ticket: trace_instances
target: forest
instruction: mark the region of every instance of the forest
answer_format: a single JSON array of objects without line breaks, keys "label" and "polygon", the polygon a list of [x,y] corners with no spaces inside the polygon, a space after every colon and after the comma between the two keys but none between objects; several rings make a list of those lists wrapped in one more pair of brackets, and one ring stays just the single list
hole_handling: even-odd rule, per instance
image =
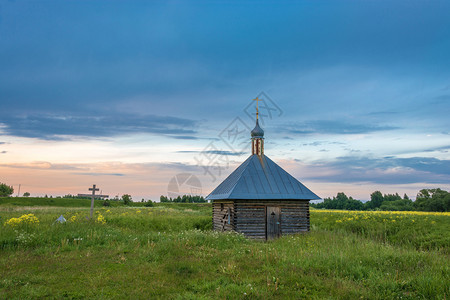
[{"label": "forest", "polygon": [[337,196],[332,198],[325,198],[323,202],[317,203],[311,203],[311,206],[318,209],[331,209],[354,210],[372,210],[395,211],[425,211],[446,212],[450,211],[450,192],[437,188],[435,189],[424,189],[420,190],[416,197],[416,201],[412,201],[405,193],[402,198],[398,193],[394,194],[383,194],[379,191],[375,191],[370,195],[371,200],[364,203],[365,202],[348,197],[344,192],[337,193]]}]

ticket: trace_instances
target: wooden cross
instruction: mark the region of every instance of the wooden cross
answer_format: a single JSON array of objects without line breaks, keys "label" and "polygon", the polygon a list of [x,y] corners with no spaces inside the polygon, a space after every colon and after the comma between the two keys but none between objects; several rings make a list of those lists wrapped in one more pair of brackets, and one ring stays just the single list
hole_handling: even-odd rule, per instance
[{"label": "wooden cross", "polygon": [[252,100],[256,101],[256,119],[258,120],[259,111],[258,106],[258,101],[262,101],[262,99],[259,99],[257,96],[256,98]]},{"label": "wooden cross", "polygon": [[96,187],[95,183],[92,188],[89,188],[89,191],[92,191],[91,203],[90,216],[91,220],[93,217],[94,201],[95,196],[95,192],[100,190],[97,188]]},{"label": "wooden cross", "polygon": [[90,194],[78,194],[79,197],[85,197],[90,196],[91,198],[91,203],[90,216],[91,220],[93,218],[94,200],[96,198],[108,198],[109,196],[110,195],[105,195],[97,194],[96,196],[95,192],[100,190],[97,188],[96,187],[95,183],[92,188],[88,188],[90,189],[88,190],[93,192]]}]

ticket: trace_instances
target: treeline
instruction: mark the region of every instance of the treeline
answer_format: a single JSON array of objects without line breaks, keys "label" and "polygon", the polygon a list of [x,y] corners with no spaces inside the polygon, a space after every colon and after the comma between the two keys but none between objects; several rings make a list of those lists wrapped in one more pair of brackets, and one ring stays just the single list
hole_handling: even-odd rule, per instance
[{"label": "treeline", "polygon": [[311,207],[322,209],[364,210],[373,210],[396,211],[428,211],[445,212],[450,211],[450,193],[439,188],[435,189],[423,189],[418,193],[415,201],[412,201],[405,193],[402,198],[398,193],[394,194],[383,194],[379,191],[376,191],[371,194],[371,200],[364,203],[362,201],[354,199],[344,194],[346,193],[338,193],[336,197],[330,198],[325,198],[323,202],[315,204],[311,202]]},{"label": "treeline", "polygon": [[203,196],[195,196],[187,195],[179,196],[175,198],[165,196],[161,195],[160,198],[160,202],[165,203],[169,202],[182,203],[205,203],[207,202],[204,198]]}]

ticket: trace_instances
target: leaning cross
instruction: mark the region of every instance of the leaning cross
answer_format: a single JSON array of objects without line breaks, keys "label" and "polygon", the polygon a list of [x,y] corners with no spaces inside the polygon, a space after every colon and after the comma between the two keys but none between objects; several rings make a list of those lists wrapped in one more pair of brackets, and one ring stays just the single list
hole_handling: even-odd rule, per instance
[{"label": "leaning cross", "polygon": [[104,198],[108,198],[110,196],[106,195],[96,195],[95,192],[100,190],[97,188],[96,187],[95,183],[92,188],[88,188],[90,189],[88,190],[93,192],[90,194],[78,194],[79,197],[83,197],[90,196],[91,198],[91,203],[90,216],[91,220],[93,218],[94,200],[96,198],[100,198],[100,199]]},{"label": "leaning cross", "polygon": [[89,191],[92,191],[91,203],[90,216],[91,220],[93,217],[94,201],[95,196],[95,192],[100,190],[97,188],[96,187],[95,183],[92,188],[89,188]]}]

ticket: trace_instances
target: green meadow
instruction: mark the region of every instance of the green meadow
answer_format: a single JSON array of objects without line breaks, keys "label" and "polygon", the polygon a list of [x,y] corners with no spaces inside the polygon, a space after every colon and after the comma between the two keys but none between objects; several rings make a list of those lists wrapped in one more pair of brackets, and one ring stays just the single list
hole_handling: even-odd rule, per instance
[{"label": "green meadow", "polygon": [[[259,242],[247,239],[240,234],[215,232],[211,230],[211,206],[207,204],[157,204],[153,207],[106,207],[96,206],[94,219],[89,221],[89,202],[73,206],[71,201],[86,201],[74,199],[54,199],[50,207],[42,203],[35,206],[10,197],[10,202],[0,200],[0,299],[34,299],[39,298],[64,299],[250,299],[448,299],[450,295],[450,214],[444,213],[402,214],[311,210],[311,232],[281,238],[271,242]],[[68,220],[62,224],[54,222],[61,214]]]}]

